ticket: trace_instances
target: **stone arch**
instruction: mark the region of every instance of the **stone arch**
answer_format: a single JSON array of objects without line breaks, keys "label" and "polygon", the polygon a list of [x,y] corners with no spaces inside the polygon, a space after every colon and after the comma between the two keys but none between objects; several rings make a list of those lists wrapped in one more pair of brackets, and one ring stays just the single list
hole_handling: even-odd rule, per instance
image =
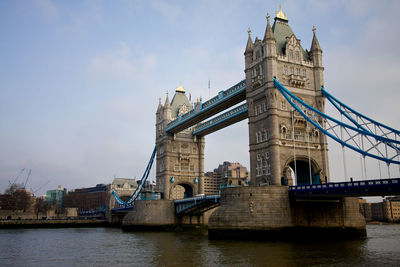
[{"label": "stone arch", "polygon": [[[294,185],[292,184],[298,185],[319,184],[321,183],[322,175],[321,167],[318,164],[313,158],[309,158],[306,156],[298,155],[300,156],[296,156],[296,164],[297,176],[295,170],[294,157],[292,156],[288,158],[284,165],[282,175],[282,184],[287,185]],[[310,178],[309,161],[311,164],[311,180]],[[293,172],[293,176],[290,170],[290,168]]]},{"label": "stone arch", "polygon": [[170,195],[169,199],[178,199],[192,197],[194,196],[194,187],[192,184],[181,182],[182,183],[177,183],[173,185],[170,187],[170,191],[169,193]]}]

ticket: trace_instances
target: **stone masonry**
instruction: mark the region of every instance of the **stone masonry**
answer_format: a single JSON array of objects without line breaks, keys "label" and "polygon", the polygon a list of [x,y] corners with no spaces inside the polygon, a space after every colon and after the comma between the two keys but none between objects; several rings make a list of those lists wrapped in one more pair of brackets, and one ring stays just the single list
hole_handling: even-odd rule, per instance
[{"label": "stone masonry", "polygon": [[174,199],[193,196],[204,192],[203,188],[204,166],[204,148],[205,142],[203,137],[192,136],[192,129],[190,128],[173,135],[168,134],[165,130],[169,122],[176,119],[179,116],[189,111],[193,108],[185,94],[183,87],[179,85],[171,102],[171,104],[167,95],[164,106],[161,103],[161,98],[156,114],[156,144],[157,150],[156,163],[156,179],[157,191],[161,191],[163,199]]},{"label": "stone masonry", "polygon": [[[292,180],[290,168],[297,171],[297,184],[309,184],[312,178],[312,183],[324,182],[329,179],[329,174],[326,137],[308,123],[297,112],[293,112],[290,105],[274,86],[273,81],[274,77],[290,91],[312,106],[323,112],[325,107],[325,100],[321,92],[323,80],[322,52],[313,27],[313,38],[310,52],[303,49],[300,40],[295,35],[289,25],[286,15],[280,10],[276,15],[274,23],[271,28],[269,15],[267,18],[267,23],[264,38],[252,41],[250,28],[245,54],[246,95],[249,112],[249,135],[251,174],[253,185],[271,185],[292,184]],[[311,178],[309,172],[311,164]]]}]

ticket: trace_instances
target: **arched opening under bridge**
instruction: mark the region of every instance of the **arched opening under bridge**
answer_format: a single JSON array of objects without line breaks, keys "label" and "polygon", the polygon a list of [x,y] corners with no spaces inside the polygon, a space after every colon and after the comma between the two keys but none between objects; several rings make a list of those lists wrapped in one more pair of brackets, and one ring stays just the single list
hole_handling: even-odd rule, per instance
[{"label": "arched opening under bridge", "polygon": [[[302,159],[296,159],[296,165],[294,160],[291,161],[288,165],[292,171],[292,177],[295,182],[296,185],[302,185],[319,184],[321,183],[320,170],[316,164],[315,162]],[[310,168],[311,170],[311,176],[310,173]]]},{"label": "arched opening under bridge", "polygon": [[194,191],[192,186],[188,184],[182,183],[181,184],[177,184],[171,188],[171,193],[172,199],[179,199],[193,197],[194,195],[193,191]]}]

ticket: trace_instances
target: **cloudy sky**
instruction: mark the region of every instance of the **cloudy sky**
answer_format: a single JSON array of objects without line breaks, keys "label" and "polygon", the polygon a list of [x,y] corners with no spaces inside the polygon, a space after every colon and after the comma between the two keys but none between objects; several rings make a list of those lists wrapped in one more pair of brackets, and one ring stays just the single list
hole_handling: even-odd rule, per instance
[{"label": "cloudy sky", "polygon": [[[61,185],[71,189],[112,182],[113,177],[141,177],[155,143],[155,114],[159,96],[164,101],[167,90],[171,96],[180,81],[193,98],[200,97],[206,99],[244,78],[244,51],[247,39],[247,28],[251,27],[253,35],[262,38],[265,30],[267,11],[273,16],[279,8],[280,1],[235,0],[223,1],[141,1],[137,0],[91,1],[24,0],[20,1],[0,1],[0,193],[6,189],[9,180],[13,180],[22,168],[33,170],[27,187],[37,191],[36,196]],[[400,30],[397,17],[400,10],[400,1],[319,1],[315,0],[301,1],[282,1],[283,11],[287,14],[291,27],[306,49],[311,45],[313,24],[317,27],[317,35],[324,54],[325,84],[326,89],[349,105],[366,114],[395,128],[400,128],[398,77],[400,73]],[[210,171],[223,161],[238,161],[249,166],[247,120],[233,126],[207,136],[205,168]],[[330,143],[330,159],[332,180],[343,180],[343,175],[340,146]],[[349,176],[361,177],[359,157],[348,153]],[[366,166],[369,178],[378,177],[378,162],[372,161]],[[392,166],[392,176],[399,175],[398,167]],[[25,181],[26,171],[18,181]],[[206,87],[211,80],[211,90]]]}]

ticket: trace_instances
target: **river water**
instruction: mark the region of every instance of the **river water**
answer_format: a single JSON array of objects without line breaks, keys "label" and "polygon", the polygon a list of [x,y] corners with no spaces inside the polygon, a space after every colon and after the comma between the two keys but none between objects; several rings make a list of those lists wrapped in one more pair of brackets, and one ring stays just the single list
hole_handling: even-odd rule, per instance
[{"label": "river water", "polygon": [[367,225],[368,238],[364,240],[350,241],[333,241],[265,242],[208,240],[207,236],[193,232],[125,232],[116,228],[73,228],[51,229],[0,229],[0,266],[384,266],[400,266],[400,224],[398,225]]}]

